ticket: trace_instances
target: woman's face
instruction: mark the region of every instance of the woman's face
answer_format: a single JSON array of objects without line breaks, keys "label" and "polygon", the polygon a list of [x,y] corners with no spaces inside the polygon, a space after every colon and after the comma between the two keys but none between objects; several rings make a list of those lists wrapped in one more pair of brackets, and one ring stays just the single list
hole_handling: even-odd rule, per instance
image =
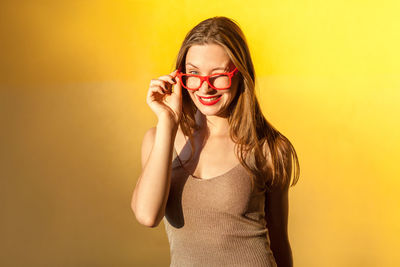
[{"label": "woman's face", "polygon": [[[185,66],[187,74],[193,74],[205,76],[210,75],[215,73],[228,72],[232,71],[235,67],[223,47],[217,44],[206,44],[204,45],[194,45],[189,48],[186,57]],[[213,89],[205,80],[198,90],[187,90],[193,102],[201,113],[208,116],[225,116],[229,105],[236,94],[238,87],[237,73],[232,78],[232,82],[230,88],[222,90]],[[200,97],[215,97],[221,97],[214,105],[213,102],[207,102]],[[182,90],[186,90],[183,87]]]}]

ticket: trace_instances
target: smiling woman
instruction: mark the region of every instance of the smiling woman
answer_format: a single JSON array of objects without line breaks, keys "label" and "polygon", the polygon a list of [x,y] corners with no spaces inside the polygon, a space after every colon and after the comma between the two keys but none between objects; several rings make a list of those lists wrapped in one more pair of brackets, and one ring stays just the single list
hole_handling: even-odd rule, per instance
[{"label": "smiling woman", "polygon": [[156,227],[163,219],[170,244],[171,266],[292,266],[292,256],[287,232],[288,214],[288,190],[290,186],[293,158],[295,163],[293,185],[297,182],[299,175],[299,165],[296,153],[290,141],[267,121],[263,115],[254,91],[255,83],[254,69],[245,37],[237,24],[231,19],[224,17],[214,17],[201,22],[186,35],[177,58],[176,70],[170,74],[151,80],[146,101],[158,118],[157,126],[150,129],[145,134],[142,145],[142,171],[132,195],[132,208],[138,221],[145,226]]},{"label": "smiling woman", "polygon": [[[217,44],[206,44],[204,45],[194,45],[189,48],[186,57],[185,69],[187,74],[179,72],[177,76],[179,77],[183,87],[187,89],[193,102],[203,115],[218,115],[228,110],[227,107],[237,92],[238,79],[231,80],[237,72],[237,68],[232,64],[230,59],[224,48]],[[205,76],[197,75],[200,73],[207,75]]]}]

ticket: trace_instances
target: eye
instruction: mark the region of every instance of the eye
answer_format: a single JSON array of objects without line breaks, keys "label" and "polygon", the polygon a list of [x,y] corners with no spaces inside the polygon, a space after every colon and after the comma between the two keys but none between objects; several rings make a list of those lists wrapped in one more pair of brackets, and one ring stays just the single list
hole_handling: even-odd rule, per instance
[{"label": "eye", "polygon": [[189,71],[188,74],[193,74],[198,75],[200,74],[196,71],[192,70],[193,71]]}]

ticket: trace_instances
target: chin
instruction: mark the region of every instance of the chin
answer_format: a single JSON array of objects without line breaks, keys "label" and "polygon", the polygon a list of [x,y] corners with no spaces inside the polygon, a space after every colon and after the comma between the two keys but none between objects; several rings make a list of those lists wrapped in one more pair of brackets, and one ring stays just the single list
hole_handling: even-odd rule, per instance
[{"label": "chin", "polygon": [[205,109],[198,108],[198,109],[203,115],[208,116],[214,116],[218,114],[219,112],[219,110],[213,111]]},{"label": "chin", "polygon": [[225,101],[226,101],[225,96],[222,97],[219,102],[214,105],[212,105],[208,106],[203,104],[198,100],[196,96],[193,95],[192,100],[196,106],[199,111],[204,115],[209,116],[216,116],[222,113],[223,113],[223,109],[225,109],[226,105]]},{"label": "chin", "polygon": [[203,115],[208,116],[217,116],[224,112],[223,111],[224,107],[223,106],[219,107],[207,107],[201,106],[201,102],[200,105],[197,105],[197,108]]}]

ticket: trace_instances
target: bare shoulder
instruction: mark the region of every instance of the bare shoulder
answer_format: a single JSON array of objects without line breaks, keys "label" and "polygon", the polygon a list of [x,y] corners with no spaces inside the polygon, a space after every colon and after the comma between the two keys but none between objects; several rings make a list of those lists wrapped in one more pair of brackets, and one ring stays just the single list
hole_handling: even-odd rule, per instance
[{"label": "bare shoulder", "polygon": [[151,152],[153,146],[156,133],[156,127],[152,127],[146,131],[143,138],[141,150],[141,157],[142,169],[144,169],[144,167],[148,159]]}]

